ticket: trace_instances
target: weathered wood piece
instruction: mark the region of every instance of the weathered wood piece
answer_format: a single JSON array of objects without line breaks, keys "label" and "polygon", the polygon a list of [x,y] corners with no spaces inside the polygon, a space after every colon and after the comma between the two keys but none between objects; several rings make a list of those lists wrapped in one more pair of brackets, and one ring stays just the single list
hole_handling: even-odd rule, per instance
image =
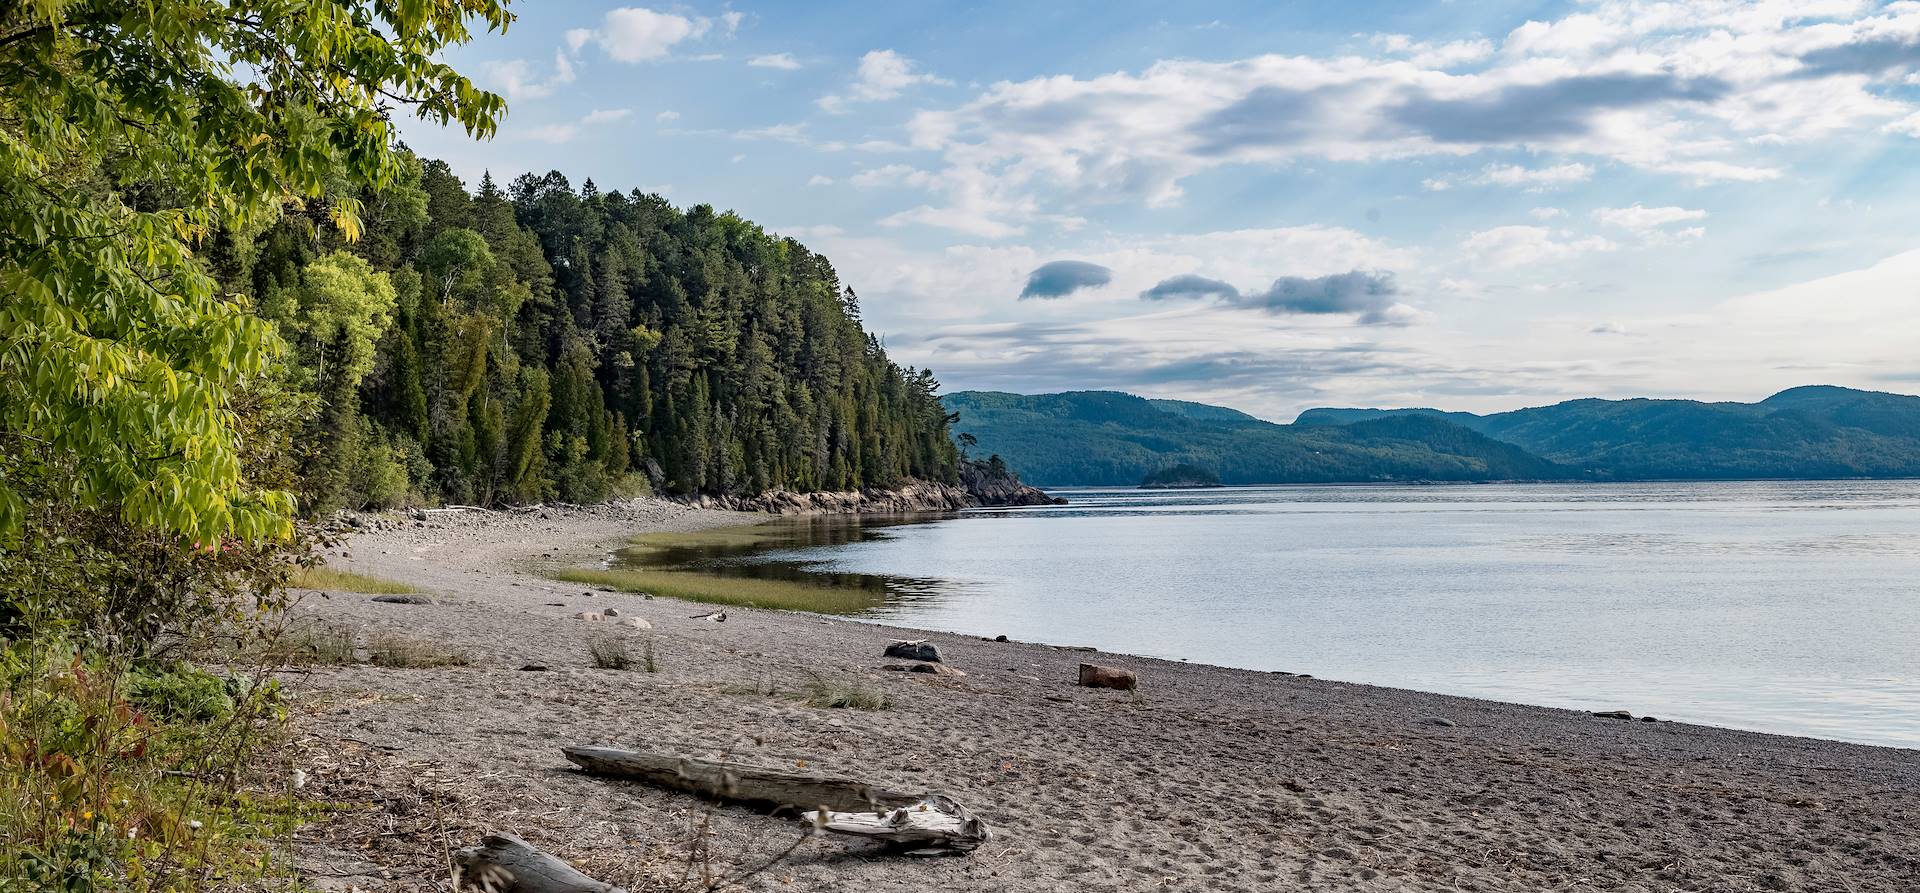
[{"label": "weathered wood piece", "polygon": [[907,855],[927,856],[964,854],[973,851],[992,838],[991,830],[951,798],[941,795],[930,795],[919,802],[881,813],[821,811],[806,813],[805,819],[830,832],[857,836],[882,843]]},{"label": "weathered wood piece", "polygon": [[561,748],[567,759],[589,774],[632,780],[723,801],[769,808],[789,808],[801,811],[824,809],[836,812],[871,811],[921,802],[922,796],[881,789],[852,779],[741,764],[595,746],[570,746]]},{"label": "weathered wood piece", "polygon": [[565,862],[538,849],[511,833],[499,832],[485,836],[480,846],[461,849],[456,855],[466,887],[486,893],[627,893],[622,889],[593,879],[579,872]]},{"label": "weathered wood piece", "polygon": [[1134,672],[1123,669],[1086,663],[1081,663],[1079,667],[1079,676],[1078,685],[1086,687],[1092,687],[1131,691],[1137,689],[1137,677]]}]

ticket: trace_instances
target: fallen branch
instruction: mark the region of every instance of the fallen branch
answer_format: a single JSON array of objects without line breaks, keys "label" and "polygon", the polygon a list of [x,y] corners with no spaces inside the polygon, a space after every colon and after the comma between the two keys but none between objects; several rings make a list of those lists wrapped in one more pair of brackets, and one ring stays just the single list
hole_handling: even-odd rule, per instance
[{"label": "fallen branch", "polygon": [[905,855],[921,856],[959,854],[970,852],[991,839],[991,830],[951,798],[941,795],[930,795],[918,803],[898,808],[886,813],[817,811],[809,813],[804,817],[826,831],[862,837],[902,850]]},{"label": "fallen branch", "polygon": [[627,893],[623,889],[597,881],[577,871],[565,862],[538,849],[510,833],[498,832],[485,836],[480,846],[461,849],[455,856],[466,884],[485,893]]},{"label": "fallen branch", "polygon": [[632,780],[723,801],[776,809],[785,808],[801,811],[824,809],[843,812],[870,811],[919,803],[922,796],[889,791],[850,779],[718,761],[593,746],[570,746],[561,748],[567,759],[589,774]]}]

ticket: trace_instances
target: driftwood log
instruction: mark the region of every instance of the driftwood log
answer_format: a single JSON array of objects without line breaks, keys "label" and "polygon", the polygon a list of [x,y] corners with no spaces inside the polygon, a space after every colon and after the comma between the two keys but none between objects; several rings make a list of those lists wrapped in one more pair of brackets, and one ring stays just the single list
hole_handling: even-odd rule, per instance
[{"label": "driftwood log", "polygon": [[940,795],[930,795],[920,802],[885,812],[811,812],[804,817],[827,831],[857,836],[902,850],[907,855],[944,855],[969,853],[992,838],[990,829],[951,798]]},{"label": "driftwood log", "polygon": [[627,893],[622,889],[593,879],[579,872],[565,862],[538,849],[512,834],[501,832],[487,835],[479,846],[464,848],[455,855],[462,871],[464,886],[485,893]]},{"label": "driftwood log", "polygon": [[795,812],[826,831],[861,837],[915,855],[958,854],[970,852],[991,838],[991,830],[951,798],[937,794],[908,794],[886,790],[851,779],[741,764],[603,747],[575,746],[562,748],[567,759],[589,774],[637,781],[721,801]]},{"label": "driftwood log", "polygon": [[562,748],[567,759],[589,774],[632,780],[718,800],[774,809],[789,808],[800,811],[824,809],[837,812],[872,811],[921,802],[922,796],[890,791],[846,778],[662,754],[592,746],[571,746]]}]

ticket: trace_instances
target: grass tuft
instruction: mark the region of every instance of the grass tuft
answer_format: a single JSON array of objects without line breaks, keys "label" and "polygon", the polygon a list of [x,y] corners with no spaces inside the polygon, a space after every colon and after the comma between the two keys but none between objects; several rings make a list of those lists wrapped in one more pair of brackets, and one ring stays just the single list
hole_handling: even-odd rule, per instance
[{"label": "grass tuft", "polygon": [[357,663],[355,634],[350,630],[333,624],[314,623],[283,631],[269,638],[257,658],[268,665],[309,666],[343,666]]},{"label": "grass tuft", "polygon": [[416,588],[397,581],[322,566],[310,568],[304,568],[295,573],[289,583],[289,587],[297,589],[342,591],[369,594],[408,594],[418,592]]},{"label": "grass tuft", "polygon": [[623,638],[600,638],[589,643],[588,650],[592,668],[625,671],[631,669],[636,662]]},{"label": "grass tuft", "polygon": [[853,614],[872,607],[879,602],[875,593],[863,589],[772,580],[728,577],[688,571],[633,569],[568,569],[555,572],[554,577],[563,581],[603,586],[618,590],[704,603],[833,614]]},{"label": "grass tuft", "polygon": [[852,680],[831,680],[816,674],[811,674],[802,694],[802,700],[810,706],[829,709],[850,709],[876,711],[890,709],[891,703],[885,693],[874,687]]},{"label": "grass tuft", "polygon": [[370,663],[377,666],[397,668],[418,668],[463,667],[472,665],[472,658],[464,651],[447,649],[433,643],[389,633],[379,633],[372,637],[367,646]]}]

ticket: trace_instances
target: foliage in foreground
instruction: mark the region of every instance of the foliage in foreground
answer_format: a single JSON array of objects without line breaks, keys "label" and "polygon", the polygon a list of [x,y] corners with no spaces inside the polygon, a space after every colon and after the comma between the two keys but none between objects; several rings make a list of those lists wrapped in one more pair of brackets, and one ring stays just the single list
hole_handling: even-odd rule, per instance
[{"label": "foliage in foreground", "polygon": [[264,839],[291,829],[299,814],[280,793],[268,791],[248,771],[252,755],[282,720],[278,687],[261,676],[216,676],[186,664],[146,664],[130,669],[110,661],[85,657],[73,646],[44,642],[16,644],[0,652],[0,891],[202,890],[277,873]]}]

